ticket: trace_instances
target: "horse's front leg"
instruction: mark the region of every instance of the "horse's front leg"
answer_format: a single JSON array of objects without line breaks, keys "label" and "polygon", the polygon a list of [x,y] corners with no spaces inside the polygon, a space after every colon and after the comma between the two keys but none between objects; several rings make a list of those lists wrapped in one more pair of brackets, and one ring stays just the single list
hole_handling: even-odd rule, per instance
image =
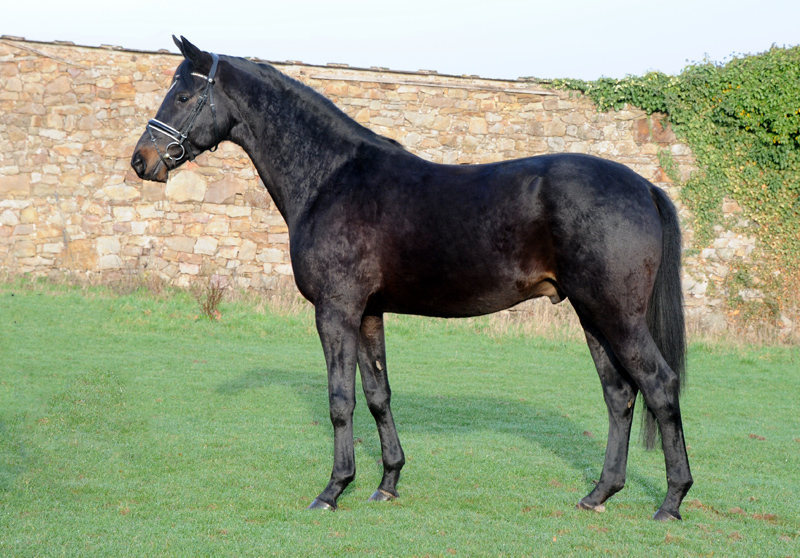
[{"label": "horse's front leg", "polygon": [[369,408],[376,422],[380,438],[384,473],[379,487],[370,498],[371,501],[384,501],[399,497],[396,488],[400,472],[406,460],[397,433],[390,406],[391,394],[387,374],[384,334],[384,324],[382,316],[365,316],[361,324],[358,363],[361,375],[363,388]]},{"label": "horse's front leg", "polygon": [[316,323],[327,363],[330,416],[334,431],[334,462],[330,481],[327,486],[311,504],[308,509],[337,509],[337,499],[355,476],[355,464],[353,430],[353,413],[355,406],[355,375],[357,359],[359,329],[361,316],[355,312],[325,304],[318,304],[316,310]]}]

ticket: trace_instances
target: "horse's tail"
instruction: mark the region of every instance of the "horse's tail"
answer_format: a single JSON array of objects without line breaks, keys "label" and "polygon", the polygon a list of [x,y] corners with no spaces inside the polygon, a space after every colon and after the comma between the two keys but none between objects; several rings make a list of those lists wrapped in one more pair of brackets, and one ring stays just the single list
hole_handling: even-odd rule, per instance
[{"label": "horse's tail", "polygon": [[[686,335],[685,331],[684,302],[681,281],[681,235],[677,213],[674,205],[665,193],[657,187],[651,185],[651,194],[660,216],[662,227],[662,260],[657,272],[654,286],[646,316],[648,328],[658,348],[666,362],[678,376],[682,388],[685,382]],[[646,407],[643,413],[642,441],[647,449],[654,449],[659,436],[655,414]]]}]

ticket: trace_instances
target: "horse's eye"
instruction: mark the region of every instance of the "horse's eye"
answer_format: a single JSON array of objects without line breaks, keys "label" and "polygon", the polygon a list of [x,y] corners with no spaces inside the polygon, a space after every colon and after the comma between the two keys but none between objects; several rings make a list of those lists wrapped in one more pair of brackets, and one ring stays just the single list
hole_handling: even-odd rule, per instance
[{"label": "horse's eye", "polygon": [[183,103],[181,104],[186,103],[189,101],[189,97],[186,95],[179,95],[178,98],[178,102]]}]

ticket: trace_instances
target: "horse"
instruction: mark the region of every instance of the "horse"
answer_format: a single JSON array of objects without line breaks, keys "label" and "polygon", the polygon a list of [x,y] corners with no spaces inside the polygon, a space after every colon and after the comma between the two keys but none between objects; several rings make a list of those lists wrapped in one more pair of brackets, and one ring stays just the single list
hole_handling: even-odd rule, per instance
[{"label": "horse", "polygon": [[653,519],[680,520],[679,506],[693,483],[686,451],[679,401],[685,366],[685,327],[680,276],[681,234],[675,206],[661,190],[622,164],[582,154],[551,154],[481,165],[446,165],[429,162],[350,119],[325,97],[267,64],[203,51],[184,38],[173,38],[184,58],[161,105],[136,146],[130,164],[141,179],[165,183],[171,170],[228,140],[246,151],[288,227],[294,280],[300,293],[313,304],[317,329],[326,361],[334,452],[331,479],[308,508],[336,510],[338,498],[355,476],[353,420],[357,368],[380,437],[383,476],[370,501],[387,501],[398,497],[397,484],[405,459],[392,415],[384,336],[384,314],[395,313],[450,318],[486,315],[537,297],[548,297],[553,304],[569,299],[578,316],[602,386],[610,424],[601,479],[576,507],[603,512],[607,500],[624,487],[634,407],[638,394],[644,401],[643,440],[652,448],[660,436],[667,477],[667,493]]}]

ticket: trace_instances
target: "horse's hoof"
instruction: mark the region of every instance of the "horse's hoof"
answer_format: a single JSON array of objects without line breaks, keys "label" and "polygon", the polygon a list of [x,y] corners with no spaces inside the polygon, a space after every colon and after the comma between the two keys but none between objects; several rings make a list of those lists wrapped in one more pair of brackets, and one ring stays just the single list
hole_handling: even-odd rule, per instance
[{"label": "horse's hoof", "polygon": [[367,501],[372,501],[376,502],[381,501],[390,501],[396,499],[398,496],[387,491],[381,489],[377,489],[370,497]]},{"label": "horse's hoof", "polygon": [[305,509],[314,510],[326,510],[335,511],[337,507],[328,503],[317,498]]},{"label": "horse's hoof", "polygon": [[605,505],[603,504],[596,505],[592,505],[588,503],[583,500],[581,500],[576,506],[577,509],[581,509],[591,511],[598,513],[602,513],[606,511]]},{"label": "horse's hoof", "polygon": [[660,509],[654,514],[653,519],[657,521],[681,521],[682,519],[681,515],[677,512],[668,512],[662,509]]}]

